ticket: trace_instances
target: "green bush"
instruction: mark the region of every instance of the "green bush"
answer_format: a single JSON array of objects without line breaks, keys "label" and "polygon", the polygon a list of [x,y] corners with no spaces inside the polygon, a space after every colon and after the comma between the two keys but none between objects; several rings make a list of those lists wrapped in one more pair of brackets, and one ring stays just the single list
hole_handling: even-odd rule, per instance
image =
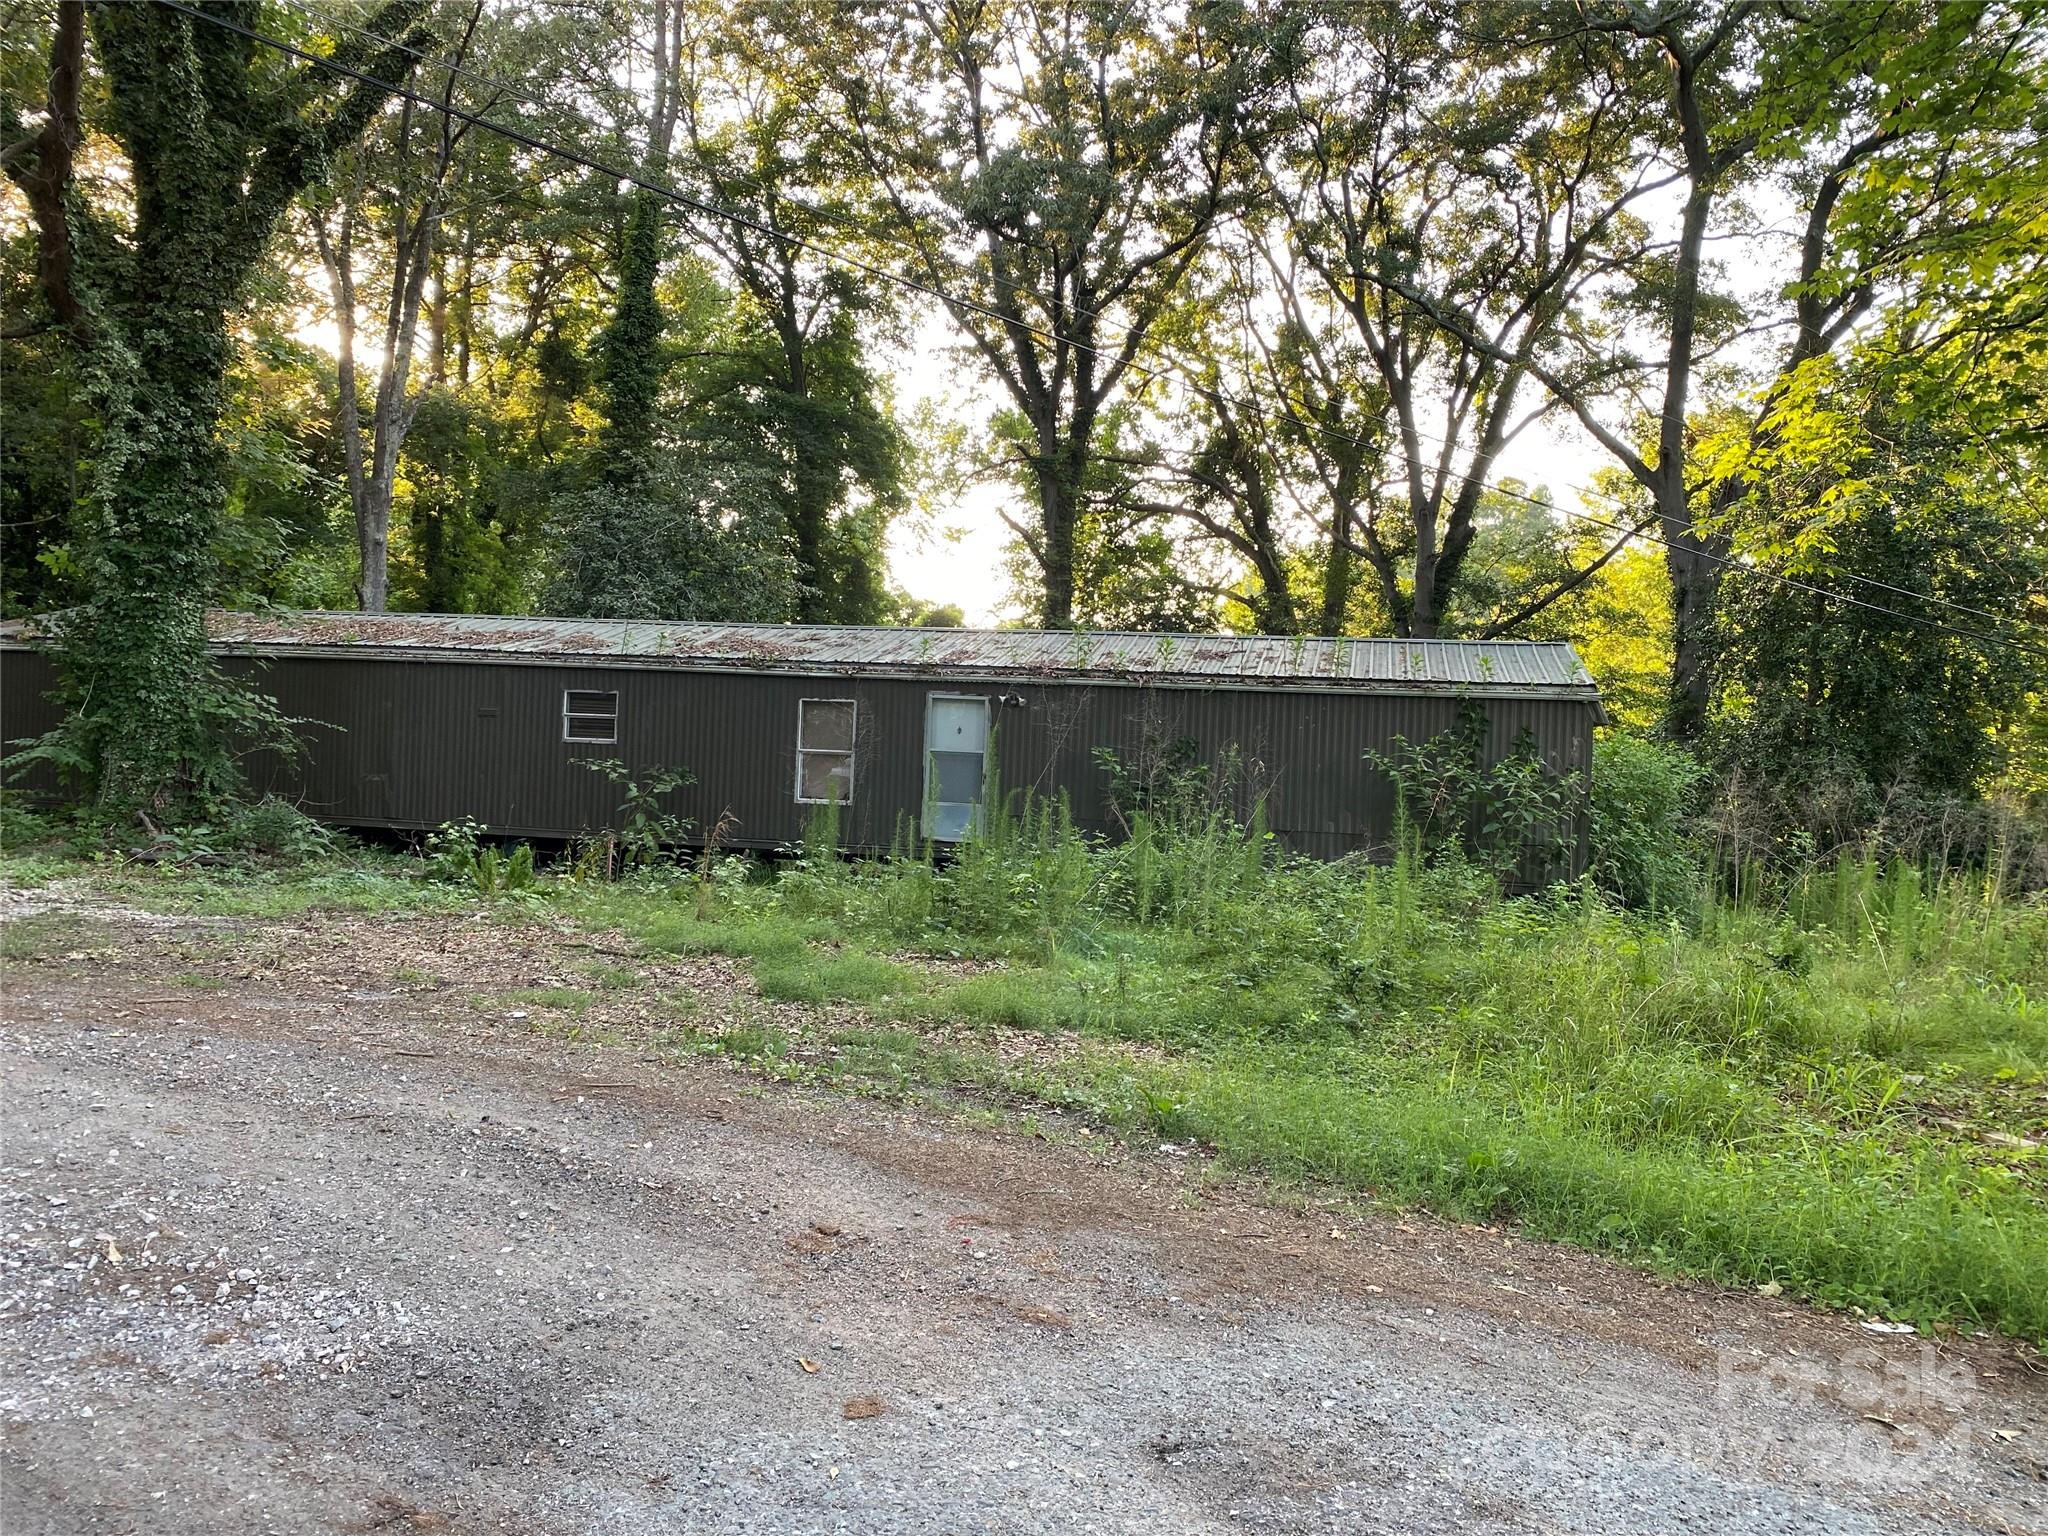
[{"label": "green bush", "polygon": [[222,818],[221,839],[229,848],[297,860],[311,860],[334,856],[342,845],[338,833],[305,815],[297,807],[272,795],[258,801],[234,807]]},{"label": "green bush", "polygon": [[1505,888],[1518,883],[1542,884],[1568,867],[1572,850],[1572,825],[1584,788],[1576,776],[1552,772],[1529,730],[1523,730],[1504,757],[1489,760],[1490,721],[1471,699],[1460,700],[1457,725],[1418,744],[1396,735],[1388,750],[1368,749],[1364,759],[1388,777],[1396,795],[1397,841],[1432,864],[1456,859],[1484,866]]},{"label": "green bush", "polygon": [[533,892],[539,884],[532,845],[520,842],[509,854],[502,853],[495,842],[487,840],[483,827],[471,818],[445,823],[427,838],[426,851],[429,868],[442,880],[470,887],[484,897]]},{"label": "green bush", "polygon": [[669,811],[662,803],[665,796],[695,783],[694,776],[687,768],[649,768],[637,773],[621,759],[585,760],[582,765],[620,788],[625,797],[615,813],[618,824],[592,845],[595,856],[607,875],[650,867],[672,860],[675,850],[688,839],[695,827],[694,819]]},{"label": "green bush", "polygon": [[1697,902],[1703,865],[1689,827],[1693,801],[1706,769],[1680,748],[1618,730],[1596,745],[1591,800],[1591,874],[1600,887],[1630,907],[1655,912],[1682,911]]}]

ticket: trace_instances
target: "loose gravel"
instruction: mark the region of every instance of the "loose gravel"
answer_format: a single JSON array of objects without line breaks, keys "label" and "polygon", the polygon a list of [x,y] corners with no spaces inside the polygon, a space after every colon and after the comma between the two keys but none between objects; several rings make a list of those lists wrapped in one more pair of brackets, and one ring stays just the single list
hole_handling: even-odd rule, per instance
[{"label": "loose gravel", "polygon": [[[1902,1338],[1766,1298],[1671,1285],[1507,1233],[1277,1201],[1199,1177],[1198,1158],[975,1126],[960,1116],[760,1085],[720,1066],[575,1047],[418,985],[379,983],[372,960],[385,940],[471,968],[487,950],[532,986],[571,966],[554,940],[442,918],[174,932],[99,912],[93,937],[8,968],[0,1167],[0,1529],[28,1533],[413,1531],[628,1532],[1912,1532],[2048,1530],[2048,1393],[2011,1347]],[[744,977],[698,969],[693,985],[745,993]],[[312,971],[250,957],[320,954]],[[165,980],[197,963],[204,987]]]}]

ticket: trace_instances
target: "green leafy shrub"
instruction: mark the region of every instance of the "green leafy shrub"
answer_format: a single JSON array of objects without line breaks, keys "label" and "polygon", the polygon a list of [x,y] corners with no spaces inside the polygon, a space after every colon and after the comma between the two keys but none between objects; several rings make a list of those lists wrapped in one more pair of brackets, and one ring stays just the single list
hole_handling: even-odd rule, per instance
[{"label": "green leafy shrub", "polygon": [[76,834],[76,826],[59,817],[32,808],[22,803],[19,794],[0,789],[0,853],[9,853],[36,844],[52,844],[68,840]]},{"label": "green leafy shrub", "polygon": [[1591,797],[1591,853],[1589,869],[1596,884],[1629,907],[1656,912],[1684,910],[1698,899],[1703,871],[1701,857],[1688,827],[1695,797],[1706,770],[1698,760],[1680,748],[1624,732],[1615,732],[1596,745]]},{"label": "green leafy shrub", "polygon": [[534,891],[538,884],[532,845],[521,842],[507,854],[487,838],[485,828],[471,817],[445,823],[427,838],[425,852],[430,869],[443,880],[472,887],[477,894],[488,897]]},{"label": "green leafy shrub", "polygon": [[1406,841],[1427,862],[1463,857],[1480,864],[1505,884],[1520,874],[1538,884],[1568,869],[1572,852],[1573,822],[1584,789],[1575,777],[1554,772],[1543,759],[1531,732],[1524,730],[1506,755],[1489,763],[1486,748],[1490,724],[1483,710],[1463,699],[1457,725],[1419,744],[1396,736],[1390,750],[1368,749],[1365,759],[1388,776],[1395,790],[1398,841]]},{"label": "green leafy shrub", "polygon": [[312,819],[293,805],[272,795],[255,802],[235,807],[220,822],[223,841],[234,849],[294,860],[312,860],[332,857],[341,849],[341,839],[334,830]]},{"label": "green leafy shrub", "polygon": [[688,839],[695,825],[694,819],[676,814],[662,804],[664,797],[695,782],[688,769],[650,768],[637,773],[625,763],[616,759],[588,760],[582,765],[621,788],[625,797],[615,813],[618,825],[610,830],[610,846],[605,862],[612,865],[615,854],[617,871],[648,868],[672,858],[676,848]]}]

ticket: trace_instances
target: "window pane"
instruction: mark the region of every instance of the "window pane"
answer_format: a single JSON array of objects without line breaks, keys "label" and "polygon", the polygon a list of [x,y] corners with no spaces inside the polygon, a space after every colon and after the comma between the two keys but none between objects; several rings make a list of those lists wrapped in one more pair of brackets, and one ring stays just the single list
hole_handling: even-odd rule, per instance
[{"label": "window pane", "polygon": [[984,754],[977,752],[939,752],[932,753],[934,798],[941,803],[971,804],[979,801],[982,790]]},{"label": "window pane", "polygon": [[567,717],[565,724],[565,736],[567,740],[578,741],[610,742],[615,740],[616,726],[615,718],[608,716],[572,716]]},{"label": "window pane", "polygon": [[800,795],[803,800],[847,802],[851,796],[853,762],[851,753],[807,752],[800,753]]},{"label": "window pane", "polygon": [[854,748],[855,707],[853,701],[807,700],[801,706],[799,747],[806,750],[850,751]]},{"label": "window pane", "polygon": [[932,808],[928,818],[928,835],[938,841],[955,842],[964,840],[973,829],[978,813],[978,806],[965,804],[955,805],[940,804]]},{"label": "window pane", "polygon": [[615,692],[570,690],[564,693],[564,714],[569,715],[600,716],[616,717],[618,696]]}]

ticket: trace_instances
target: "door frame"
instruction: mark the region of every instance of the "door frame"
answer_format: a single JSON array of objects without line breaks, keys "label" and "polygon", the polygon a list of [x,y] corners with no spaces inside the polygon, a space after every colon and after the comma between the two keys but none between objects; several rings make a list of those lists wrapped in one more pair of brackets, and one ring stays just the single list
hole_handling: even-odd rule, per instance
[{"label": "door frame", "polygon": [[[933,703],[940,701],[979,703],[983,708],[984,734],[982,749],[982,783],[986,781],[988,748],[994,732],[992,700],[986,693],[928,691],[920,728],[923,768],[919,820],[920,828],[927,839],[937,841],[929,824],[931,812],[938,802],[933,799],[934,752],[929,739]],[[969,820],[968,835],[980,830],[981,795],[978,789]]]}]

